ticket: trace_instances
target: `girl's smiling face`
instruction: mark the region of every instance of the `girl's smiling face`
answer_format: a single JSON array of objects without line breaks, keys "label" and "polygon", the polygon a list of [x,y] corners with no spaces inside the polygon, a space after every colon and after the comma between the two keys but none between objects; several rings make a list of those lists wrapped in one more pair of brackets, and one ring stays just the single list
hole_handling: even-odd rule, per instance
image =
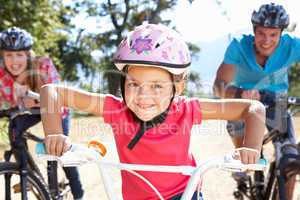
[{"label": "girl's smiling face", "polygon": [[14,76],[18,76],[27,69],[27,52],[25,51],[3,51],[3,57],[6,69]]},{"label": "girl's smiling face", "polygon": [[166,70],[154,67],[136,66],[129,66],[128,71],[125,82],[125,100],[127,105],[132,112],[134,112],[137,117],[144,121],[148,121],[152,119],[163,112],[167,109],[174,94],[173,88],[174,88],[172,81],[171,74]]}]

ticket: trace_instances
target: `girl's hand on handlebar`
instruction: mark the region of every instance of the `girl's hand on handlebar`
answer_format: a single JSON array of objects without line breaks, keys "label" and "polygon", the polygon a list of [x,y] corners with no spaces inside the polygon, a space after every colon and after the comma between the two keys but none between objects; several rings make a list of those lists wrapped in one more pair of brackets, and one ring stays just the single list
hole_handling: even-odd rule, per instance
[{"label": "girl's hand on handlebar", "polygon": [[16,101],[18,101],[22,98],[25,97],[28,90],[29,89],[27,85],[22,85],[18,83],[14,83],[14,97]]},{"label": "girl's hand on handlebar", "polygon": [[45,143],[46,149],[48,154],[53,155],[60,156],[64,153],[69,150],[71,146],[71,142],[69,138],[69,137],[66,136],[62,134],[56,134],[54,135],[50,135],[46,136],[44,143]]},{"label": "girl's hand on handlebar", "polygon": [[237,148],[235,151],[234,158],[237,159],[242,160],[240,161],[244,164],[256,164],[258,161],[260,156],[260,152],[256,149],[244,147],[240,148]]}]

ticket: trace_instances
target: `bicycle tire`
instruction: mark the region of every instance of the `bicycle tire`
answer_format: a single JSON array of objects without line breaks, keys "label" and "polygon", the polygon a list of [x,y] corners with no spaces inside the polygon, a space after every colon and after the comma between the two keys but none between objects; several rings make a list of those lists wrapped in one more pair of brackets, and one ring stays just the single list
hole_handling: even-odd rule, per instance
[{"label": "bicycle tire", "polygon": [[[298,180],[300,175],[300,159],[299,155],[300,151],[298,150],[298,154],[286,154],[280,161],[279,167],[280,169],[280,179],[277,179],[276,186],[278,187],[275,187],[276,191],[274,194],[278,193],[275,200],[279,199],[282,200],[292,200],[293,198],[297,198],[297,200],[300,196],[300,193],[296,194],[297,190],[295,189],[300,187],[300,184]],[[295,148],[295,145],[291,145],[287,146],[290,147]],[[297,147],[296,145],[296,149],[298,149],[298,145]]]},{"label": "bicycle tire", "polygon": [[[284,188],[279,188],[278,182],[276,181],[272,195],[272,200],[292,200],[296,199],[298,200],[300,196],[300,192],[295,188],[300,188],[300,174],[294,174],[291,178],[290,176],[287,183],[285,180],[285,184]],[[280,190],[284,190],[286,197],[283,199],[280,198],[279,193]],[[286,183],[290,184],[291,185],[286,185]],[[288,191],[289,190],[291,191]]]},{"label": "bicycle tire", "polygon": [[[18,165],[17,163],[5,162],[1,162],[0,165],[0,194],[4,196],[0,198],[5,200],[5,195],[9,192],[12,200],[16,200],[21,199],[20,184],[20,177]],[[41,179],[39,176],[35,175],[35,173],[30,170],[29,169],[27,176],[28,183],[28,187],[27,191],[28,199],[49,200],[51,200],[51,198],[46,185]],[[13,175],[9,178],[12,182],[10,185],[10,191],[7,191],[6,192],[5,184],[5,180],[4,175],[7,175],[5,174]]]}]

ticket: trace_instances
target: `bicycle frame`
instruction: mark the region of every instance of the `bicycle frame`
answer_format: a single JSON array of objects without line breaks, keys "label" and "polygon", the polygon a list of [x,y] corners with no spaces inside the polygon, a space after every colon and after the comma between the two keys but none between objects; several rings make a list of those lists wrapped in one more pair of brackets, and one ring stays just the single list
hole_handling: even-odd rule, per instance
[{"label": "bicycle frame", "polygon": [[[286,199],[286,192],[285,187],[286,179],[284,176],[282,164],[283,164],[283,159],[287,156],[282,154],[282,150],[285,145],[285,141],[291,141],[295,140],[294,136],[290,134],[289,133],[288,131],[282,132],[278,130],[275,130],[269,134],[269,138],[267,137],[264,142],[264,144],[268,142],[271,139],[274,146],[275,154],[275,160],[273,161],[273,165],[270,172],[269,184],[268,184],[266,189],[265,198],[269,198],[271,194],[271,190],[275,180],[277,179],[279,194],[279,198],[282,200]],[[288,114],[291,114],[289,107],[293,105],[298,106],[300,105],[300,99],[296,97],[288,97],[287,102],[288,110]],[[287,128],[293,124],[288,124],[291,121],[287,119],[287,124]]]},{"label": "bicycle frame", "polygon": [[[20,166],[21,188],[21,193],[22,199],[27,199],[27,194],[26,189],[27,179],[28,167],[34,171],[38,174],[38,176],[42,177],[42,175],[39,169],[35,163],[27,147],[27,139],[31,139],[41,143],[42,139],[40,138],[35,136],[28,132],[24,132],[23,134],[15,136],[9,136],[10,143],[11,145],[11,149],[7,151],[4,152],[4,156],[5,162],[10,162],[10,161],[12,154],[15,154],[16,161],[19,165]],[[16,117],[28,114],[32,112],[35,112],[36,110],[15,109],[11,109],[1,113],[3,117],[8,117],[9,119],[9,123],[13,123],[12,122]],[[18,145],[13,145],[14,141],[18,143]],[[6,177],[6,183],[8,183],[8,178],[10,177]],[[11,138],[14,137],[16,138]]]},{"label": "bicycle frame", "polygon": [[[270,164],[269,171],[267,177],[266,184],[264,180],[266,178],[262,172],[255,172],[254,179],[254,185],[253,186],[250,178],[250,187],[242,189],[238,188],[238,192],[242,193],[242,194],[250,199],[269,199],[272,194],[272,190],[277,180],[280,200],[285,200],[286,198],[285,183],[286,181],[283,173],[282,162],[286,155],[282,155],[282,149],[285,145],[284,141],[292,141],[295,139],[293,135],[290,135],[287,130],[283,132],[279,130],[274,129],[266,135],[264,139],[263,144],[264,145],[272,141],[274,148],[275,153],[274,159]],[[300,98],[294,97],[288,97],[287,99],[288,113],[291,113],[289,109],[290,106],[300,106]],[[261,154],[264,158],[263,150],[262,150]]]},{"label": "bicycle frame", "polygon": [[[4,158],[5,162],[10,162],[12,154],[15,154],[16,161],[20,167],[19,169],[21,181],[21,196],[22,200],[26,200],[28,199],[26,190],[27,186],[27,174],[29,170],[36,172],[40,179],[44,180],[43,176],[39,168],[35,162],[29,151],[27,147],[27,139],[37,142],[43,142],[44,139],[36,136],[30,133],[25,131],[20,135],[9,136],[10,144],[11,149],[4,152]],[[47,164],[47,173],[49,190],[51,195],[53,199],[61,199],[60,194],[58,183],[57,166],[57,161],[49,161]],[[18,107],[3,111],[0,111],[0,117],[5,117],[9,118],[9,123],[12,123],[14,119],[20,116],[23,116],[35,114],[39,114],[39,108],[27,109],[22,107]],[[28,91],[27,94],[28,97],[39,100],[39,94],[35,93],[31,91]],[[9,185],[9,176],[5,176],[6,190],[10,190]],[[40,119],[35,119],[32,124],[33,126],[40,121]],[[19,145],[12,145],[17,142]]]}]

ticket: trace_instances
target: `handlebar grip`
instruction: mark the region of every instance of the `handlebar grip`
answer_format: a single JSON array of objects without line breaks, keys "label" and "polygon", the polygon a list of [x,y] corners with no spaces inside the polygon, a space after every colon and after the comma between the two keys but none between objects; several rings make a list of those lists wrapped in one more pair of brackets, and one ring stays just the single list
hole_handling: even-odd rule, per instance
[{"label": "handlebar grip", "polygon": [[261,158],[261,160],[260,158],[257,164],[265,165],[265,167],[268,163],[268,162],[265,158]]},{"label": "handlebar grip", "polygon": [[46,154],[46,150],[45,145],[44,143],[37,143],[35,147],[35,153],[39,155],[44,154],[42,155]]},{"label": "handlebar grip", "polygon": [[36,144],[35,148],[35,152],[39,159],[49,161],[58,161],[58,157],[56,156],[51,155],[47,154],[45,144],[40,142]]},{"label": "handlebar grip", "polygon": [[40,94],[37,93],[30,90],[29,89],[26,93],[26,97],[27,96],[33,99],[40,101]]},{"label": "handlebar grip", "polygon": [[234,159],[231,154],[224,156],[224,163],[222,164],[222,168],[231,171],[245,171],[249,170],[258,171],[264,171],[266,168],[268,163],[266,159],[259,159],[257,163],[253,164],[243,164],[241,161],[241,160]]},{"label": "handlebar grip", "polygon": [[245,169],[257,171],[262,171],[266,169],[267,165],[267,160],[265,159],[260,159],[257,164],[249,164],[245,165]]}]

